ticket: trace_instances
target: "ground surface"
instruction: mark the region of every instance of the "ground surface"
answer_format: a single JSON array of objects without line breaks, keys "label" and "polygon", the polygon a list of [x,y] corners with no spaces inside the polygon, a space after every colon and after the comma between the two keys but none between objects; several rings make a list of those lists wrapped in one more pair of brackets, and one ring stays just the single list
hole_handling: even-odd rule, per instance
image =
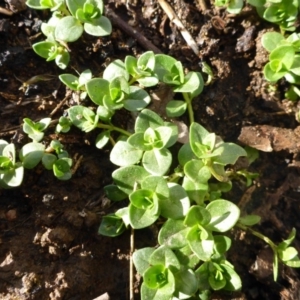
[{"label": "ground surface", "polygon": [[[300,250],[299,237],[300,231],[299,133],[298,124],[295,119],[297,104],[283,100],[285,84],[281,83],[276,90],[271,90],[262,78],[261,69],[267,57],[260,44],[260,37],[263,31],[272,29],[271,25],[259,19],[255,11],[248,7],[238,16],[229,16],[222,10],[215,10],[210,2],[206,0],[207,10],[203,10],[203,1],[176,0],[170,2],[178,16],[196,41],[200,49],[199,58],[189,48],[176,27],[171,23],[156,1],[129,1],[130,5],[126,6],[124,1],[107,1],[109,9],[151,41],[161,52],[172,55],[182,61],[183,65],[190,70],[201,71],[201,60],[211,64],[215,79],[194,102],[195,120],[227,141],[246,144],[261,150],[260,157],[250,169],[261,174],[249,189],[242,183],[236,183],[229,197],[240,206],[245,213],[258,213],[262,218],[262,223],[256,228],[277,242],[285,238],[294,226],[298,231],[295,247]],[[27,172],[22,187],[11,190],[0,190],[0,299],[70,300],[81,299],[91,300],[107,292],[111,299],[128,299],[128,284],[129,233],[113,239],[96,235],[101,216],[116,209],[107,203],[102,187],[111,182],[110,174],[115,167],[109,163],[109,148],[98,150],[93,146],[95,135],[72,130],[69,134],[59,136],[73,157],[84,157],[71,181],[62,182],[55,179],[50,172],[41,167]],[[26,142],[20,126],[25,116],[35,120],[48,116],[66,96],[66,88],[56,79],[38,85],[38,89],[29,90],[27,96],[19,88],[21,84],[16,77],[24,81],[38,74],[51,74],[56,76],[63,72],[52,63],[47,63],[32,52],[31,44],[42,39],[39,33],[40,21],[46,21],[49,16],[47,12],[39,12],[27,9],[18,2],[0,0],[0,7],[15,11],[13,15],[0,14],[0,138],[11,140],[19,146]],[[300,272],[281,267],[278,283],[272,281],[271,254],[262,242],[253,237],[234,230],[235,246],[231,249],[229,259],[235,266],[243,281],[243,291],[233,294],[215,294],[213,299],[300,299]],[[80,71],[90,68],[95,76],[100,75],[105,65],[117,58],[124,59],[127,54],[139,55],[148,49],[115,24],[112,36],[99,39],[86,35],[79,41],[71,45],[71,64],[67,72],[74,73],[73,69]],[[154,246],[157,240],[152,230],[136,232],[136,247]],[[68,96],[63,106],[51,115],[54,120],[76,101]],[[122,115],[118,121],[125,127],[131,116]],[[46,139],[50,141],[53,137],[53,127],[47,131]]]}]

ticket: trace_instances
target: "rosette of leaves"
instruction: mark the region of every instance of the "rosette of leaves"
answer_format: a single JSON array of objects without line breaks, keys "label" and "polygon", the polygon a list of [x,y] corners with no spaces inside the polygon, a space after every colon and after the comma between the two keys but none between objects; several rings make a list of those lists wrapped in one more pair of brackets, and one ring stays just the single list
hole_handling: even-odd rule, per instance
[{"label": "rosette of leaves", "polygon": [[242,10],[244,3],[244,1],[242,0],[215,0],[215,5],[217,6],[221,6],[221,7],[225,6],[227,11],[230,13],[234,14],[238,14]]},{"label": "rosette of leaves", "polygon": [[86,88],[86,83],[90,80],[92,79],[92,74],[90,69],[86,69],[78,76],[76,76],[72,74],[63,74],[59,75],[59,79],[68,87],[72,90],[77,91],[75,92],[80,92],[80,98],[81,100],[85,99],[87,95]]},{"label": "rosette of leaves", "polygon": [[178,154],[179,163],[183,167],[184,175],[183,186],[188,193],[189,197],[197,203],[202,205],[208,190],[208,181],[212,176],[222,182],[228,182],[229,178],[225,171],[225,165],[234,164],[240,156],[247,156],[246,151],[241,147],[233,143],[225,143],[214,133],[209,133],[204,127],[197,123],[192,123],[190,127],[189,138],[189,143],[183,145]]},{"label": "rosette of leaves", "polygon": [[50,9],[51,11],[55,11],[61,9],[65,9],[65,0],[27,0],[26,3],[27,6],[34,9],[41,10]]},{"label": "rosette of leaves", "polygon": [[46,40],[33,45],[33,48],[36,53],[48,61],[55,60],[56,63],[60,68],[65,69],[69,62],[70,58],[67,43],[77,41],[84,31],[91,35],[98,36],[110,35],[112,28],[109,19],[103,16],[104,10],[104,5],[102,0],[92,0],[66,1],[58,0],[54,1],[50,0],[29,0],[25,3],[30,7],[37,9],[45,9],[50,8],[54,13],[47,23],[43,23],[41,28],[43,33],[47,36]]},{"label": "rosette of leaves", "polygon": [[191,104],[192,99],[199,95],[202,91],[204,86],[204,82],[201,73],[197,72],[189,72],[185,75],[181,62],[170,56],[163,54],[156,54],[155,57],[155,68],[154,72],[158,75],[159,80],[171,86],[175,93],[182,93],[185,101],[175,99],[170,101],[167,105],[166,109],[167,111],[167,115],[171,117],[177,117],[182,115]]},{"label": "rosette of leaves", "polygon": [[46,59],[46,61],[50,61],[55,60],[56,65],[61,69],[65,69],[69,63],[70,59],[70,56],[68,51],[66,47],[60,43],[56,42],[58,41],[48,40],[36,43],[32,46],[32,47],[36,54]]},{"label": "rosette of leaves", "polygon": [[296,29],[295,25],[298,16],[299,4],[298,0],[247,0],[248,3],[256,7],[258,14],[263,18],[268,21],[279,25],[282,31],[293,31]]},{"label": "rosette of leaves", "polygon": [[87,82],[86,87],[89,96],[94,103],[98,105],[104,106],[108,109],[113,110],[121,109],[123,107],[130,111],[138,111],[143,109],[150,103],[151,99],[148,93],[143,89],[137,86],[133,86],[128,83],[129,77],[129,73],[125,69],[124,63],[120,60],[116,60],[108,66],[105,70],[103,74],[103,78],[95,78]]},{"label": "rosette of leaves", "polygon": [[156,85],[159,81],[155,73],[154,74],[155,64],[155,55],[152,50],[147,52],[143,53],[138,59],[132,56],[126,56],[125,61],[125,67],[127,71],[132,77],[131,82],[137,81],[142,85],[146,87],[150,87]]},{"label": "rosette of leaves", "polygon": [[116,128],[112,125],[110,125],[110,120],[114,113],[114,111],[110,110],[105,107],[100,105],[95,112],[91,109],[80,105],[76,105],[68,109],[68,114],[69,118],[63,118],[58,125],[59,125],[66,130],[69,130],[71,125],[73,125],[85,132],[89,132],[93,130],[98,127],[106,128],[96,137],[96,147],[100,149],[104,147],[108,143],[110,136],[110,132]]},{"label": "rosette of leaves", "polygon": [[178,132],[177,126],[170,123],[166,123],[155,113],[147,109],[144,109],[137,118],[135,124],[135,133],[129,137],[126,141],[122,140],[118,141],[112,150],[110,156],[110,160],[115,164],[119,166],[129,166],[140,162],[145,170],[151,174],[161,176],[165,174],[169,170],[172,160],[172,155],[168,148],[175,144],[177,140]]},{"label": "rosette of leaves", "polygon": [[42,140],[44,136],[44,130],[50,125],[51,119],[52,118],[44,118],[37,122],[35,122],[28,118],[24,118],[23,121],[24,122],[23,126],[23,130],[33,141],[38,142]]},{"label": "rosette of leaves", "polygon": [[[198,206],[191,207],[186,214],[185,218],[177,219],[168,219],[164,224],[159,233],[159,241],[160,247],[156,249],[152,248],[146,248],[138,250],[133,254],[133,261],[138,273],[143,276],[143,283],[141,289],[142,299],[172,299],[173,296],[177,299],[188,299],[194,295],[208,295],[211,289],[215,290],[224,289],[232,291],[240,289],[241,285],[240,279],[233,267],[225,258],[226,253],[230,247],[231,241],[228,237],[217,234],[212,235],[213,231],[219,232],[223,232],[227,231],[233,227],[239,218],[239,209],[232,203],[223,199],[219,199],[209,204],[206,208]],[[199,268],[194,271],[201,261],[203,262]],[[170,276],[163,276],[166,274]]]},{"label": "rosette of leaves", "polygon": [[[180,276],[180,264],[176,256],[172,250],[165,246],[162,246],[156,249],[152,248],[146,248],[135,251],[133,255],[133,260],[139,274],[143,276],[144,280],[141,287],[141,300],[163,300],[172,299],[174,295],[180,291],[181,287],[179,284],[180,281],[176,282],[176,275]],[[185,282],[185,289],[190,291],[190,295],[197,291],[197,283],[195,275],[191,270],[189,270],[190,280]]]},{"label": "rosette of leaves", "polygon": [[[112,29],[111,24],[108,18],[103,15],[104,11],[104,4],[102,0],[80,0],[76,1],[70,0],[66,0],[67,6],[72,15],[73,21],[77,20],[84,24],[83,27],[85,32],[91,35],[98,36],[105,36],[110,34]],[[63,32],[61,37],[65,37],[67,38],[67,36],[73,29],[70,28],[70,30],[66,30]],[[63,21],[56,30],[58,31],[63,30],[63,25],[64,27]],[[76,27],[80,28],[79,27],[78,23],[76,23]],[[68,25],[68,22],[65,23]],[[65,40],[64,38],[61,40]]]},{"label": "rosette of leaves", "polygon": [[[60,180],[67,180],[71,178],[72,176],[71,168],[72,164],[72,160],[73,159],[69,158],[68,152],[63,149],[64,148],[62,144],[57,140],[53,140],[50,144],[50,148],[48,148],[46,153],[44,153],[42,159],[42,163],[47,170],[53,170],[54,175]],[[55,154],[51,153],[49,152],[54,152]]]},{"label": "rosette of leaves", "polygon": [[0,140],[0,187],[5,188],[11,188],[19,186],[22,183],[24,174],[24,168],[21,162],[16,162],[16,150],[14,144],[9,144],[4,140]]},{"label": "rosette of leaves", "polygon": [[264,70],[264,76],[268,81],[275,82],[284,77],[287,81],[293,84],[300,84],[300,37],[298,33],[294,33],[285,39],[280,33],[274,32],[267,32],[262,37],[262,44],[267,51],[270,52],[269,58],[269,62],[265,65]]},{"label": "rosette of leaves", "polygon": [[[41,30],[47,38],[46,40],[33,44],[32,48],[38,55],[46,59],[46,61],[50,61],[55,60],[57,66],[61,68],[61,69],[65,69],[70,61],[70,57],[69,53],[68,48],[63,40],[57,40],[55,34],[55,30],[57,25],[63,17],[63,14],[59,11],[54,11],[51,17],[47,23],[42,23]],[[63,4],[64,9],[62,10],[66,11],[65,4]]]}]

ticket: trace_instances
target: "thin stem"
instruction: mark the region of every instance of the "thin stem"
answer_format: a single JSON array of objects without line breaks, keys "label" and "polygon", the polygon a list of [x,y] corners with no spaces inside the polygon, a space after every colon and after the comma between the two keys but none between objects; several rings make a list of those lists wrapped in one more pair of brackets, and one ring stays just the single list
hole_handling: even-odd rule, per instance
[{"label": "thin stem", "polygon": [[129,277],[129,297],[130,300],[134,300],[134,285],[133,281],[134,275],[133,265],[133,261],[134,243],[134,230],[135,229],[131,228],[130,243],[130,256]]},{"label": "thin stem", "polygon": [[136,80],[135,76],[134,78],[133,76],[128,83],[130,85],[132,85]]},{"label": "thin stem", "polygon": [[277,252],[277,247],[274,242],[270,240],[270,239],[259,232],[256,231],[251,228],[239,223],[235,225],[245,231],[249,231],[251,233],[255,236],[261,239],[269,245],[272,249],[275,255]]},{"label": "thin stem", "polygon": [[194,114],[192,106],[192,99],[189,95],[188,93],[183,93],[184,100],[186,101],[187,105],[188,112],[190,121],[190,123],[193,123],[194,121]]},{"label": "thin stem", "polygon": [[117,131],[127,136],[131,136],[131,133],[119,127],[118,127],[111,125],[109,125],[100,123],[96,126],[99,128],[106,129],[113,131]]}]

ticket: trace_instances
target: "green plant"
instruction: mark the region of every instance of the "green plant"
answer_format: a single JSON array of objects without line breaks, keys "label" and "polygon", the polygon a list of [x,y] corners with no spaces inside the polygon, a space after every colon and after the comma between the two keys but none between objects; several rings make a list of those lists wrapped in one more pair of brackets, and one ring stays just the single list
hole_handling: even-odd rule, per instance
[{"label": "green plant", "polygon": [[227,11],[230,13],[235,14],[239,14],[242,9],[244,4],[243,2],[245,1],[241,0],[215,0],[215,5],[217,6],[221,6],[221,7],[225,6]]},{"label": "green plant", "polygon": [[3,188],[10,188],[19,186],[22,183],[24,174],[24,168],[21,162],[16,162],[16,152],[14,144],[9,144],[4,140],[0,140],[0,186]]},{"label": "green plant", "polygon": [[[141,289],[141,299],[188,299],[195,295],[205,300],[212,290],[224,289],[232,292],[241,288],[241,281],[232,264],[225,259],[232,240],[224,234],[236,226],[250,232],[266,241],[274,251],[274,278],[277,279],[278,261],[294,267],[300,267],[300,262],[296,249],[289,246],[295,236],[294,229],[288,239],[277,246],[266,237],[250,228],[261,219],[257,216],[240,217],[240,209],[233,203],[220,197],[222,193],[231,189],[232,172],[226,172],[226,166],[234,164],[239,157],[247,155],[246,151],[236,144],[224,142],[213,133],[209,132],[199,124],[192,122],[189,132],[189,143],[183,145],[178,153],[178,165],[173,172],[171,167],[175,160],[170,151],[170,162],[167,154],[160,156],[159,150],[173,145],[177,138],[177,132],[170,129],[170,124],[166,123],[152,111],[144,108],[135,121],[135,133],[117,142],[111,151],[110,160],[121,167],[112,173],[114,184],[104,188],[110,200],[117,201],[129,198],[129,205],[103,218],[99,230],[100,234],[108,236],[118,236],[130,226],[134,229],[141,229],[149,226],[159,219],[163,224],[158,235],[159,248],[147,248],[138,250],[134,253],[133,260],[138,272],[142,275],[144,280]],[[145,163],[144,156],[149,151],[154,151],[154,155]],[[220,181],[216,184],[212,177]]]},{"label": "green plant", "polygon": [[85,85],[88,81],[92,79],[92,74],[90,70],[88,69],[86,70],[84,70],[79,76],[79,77],[72,74],[63,74],[59,75],[59,79],[68,87],[72,90],[76,91],[80,93],[80,99],[82,100],[86,98],[87,94],[86,90]]},{"label": "green plant", "polygon": [[297,99],[298,95],[298,88],[294,85],[300,85],[300,35],[297,33],[293,33],[286,38],[282,34],[275,32],[266,32],[262,37],[262,44],[265,49],[270,53],[269,58],[269,62],[265,65],[264,70],[264,75],[267,80],[271,82],[275,82],[284,77],[292,85],[287,92],[286,95],[289,99],[293,100]]},{"label": "green plant", "polygon": [[299,11],[299,0],[247,0],[248,3],[256,7],[258,14],[263,18],[268,21],[279,25],[282,31],[295,31],[295,24],[297,20]]},{"label": "green plant", "polygon": [[47,38],[45,41],[39,42],[33,45],[33,50],[39,55],[48,61],[55,60],[56,63],[60,68],[65,69],[70,61],[69,49],[66,43],[78,40],[84,31],[90,35],[99,36],[110,35],[112,28],[109,19],[104,16],[104,5],[102,0],[81,0],[77,1],[67,0],[60,0],[56,1],[52,0],[27,0],[26,3],[29,7],[36,9],[49,9],[53,12],[52,16],[47,23],[43,23],[41,29],[44,34]]},{"label": "green plant", "polygon": [[23,130],[32,140],[36,142],[40,142],[43,138],[44,136],[44,132],[43,132],[49,125],[51,121],[51,118],[44,118],[37,122],[35,122],[28,118],[24,118],[23,120],[24,122],[23,126]]},{"label": "green plant", "polygon": [[[247,0],[246,2],[251,5],[255,7],[259,16],[269,22],[279,25],[282,32],[287,31],[295,31],[296,27],[295,25],[297,21],[299,10],[299,0]],[[244,0],[215,0],[215,5],[221,7],[226,7],[226,9],[229,13],[236,14],[240,13],[244,5]]]},{"label": "green plant", "polygon": [[[51,141],[50,145],[47,149],[42,141],[44,135],[44,131],[49,125],[51,121],[51,118],[44,118],[37,122],[35,122],[28,118],[24,118],[23,130],[33,141],[26,144],[18,151],[18,156],[14,144],[8,144],[5,140],[0,140],[0,187],[5,188],[13,188],[21,185],[24,177],[24,169],[33,169],[41,162],[47,170],[53,170],[55,177],[61,180],[67,180],[71,178],[72,174],[71,170],[72,160],[68,155],[67,151],[63,150],[63,146],[59,141],[55,140]],[[20,161],[16,161],[18,157]]]},{"label": "green plant", "polygon": [[[234,291],[241,288],[242,283],[232,264],[226,259],[226,255],[231,246],[232,241],[226,234],[235,227],[251,233],[265,241],[274,252],[274,279],[277,279],[279,261],[291,267],[300,267],[300,261],[297,250],[290,246],[295,237],[294,228],[287,239],[277,245],[268,238],[250,227],[260,222],[260,217],[253,215],[241,217],[240,209],[231,201],[224,199],[222,194],[231,190],[233,179],[243,176],[249,185],[257,175],[244,170],[236,170],[232,167],[240,157],[247,157],[250,164],[256,159],[258,153],[233,143],[225,142],[217,135],[208,131],[194,120],[192,101],[202,92],[204,83],[200,72],[184,72],[182,64],[171,56],[147,52],[137,59],[128,55],[124,61],[117,60],[108,65],[101,78],[93,78],[89,70],[84,71],[79,77],[69,74],[60,75],[61,81],[76,92],[87,93],[94,105],[88,107],[81,105],[72,106],[67,111],[68,115],[60,118],[56,127],[57,132],[68,132],[73,125],[86,133],[96,129],[101,130],[96,139],[96,147],[103,148],[110,140],[113,146],[110,155],[110,160],[119,167],[112,173],[113,183],[104,188],[108,198],[114,201],[128,200],[128,205],[102,218],[98,234],[114,237],[120,235],[130,226],[132,230],[145,228],[159,221],[161,225],[158,235],[159,248],[149,247],[135,251],[132,258],[138,272],[143,278],[141,289],[141,300],[198,299],[208,299],[212,290],[221,290]],[[43,132],[50,123],[51,119],[43,119],[37,123],[24,118],[24,129],[34,141],[23,146],[19,154],[20,162],[16,163],[14,145],[9,145],[4,141],[0,141],[0,184],[5,187],[12,187],[20,184],[23,177],[23,168],[33,168],[40,162],[59,179],[66,180],[71,177],[72,162],[60,141],[53,140],[46,149],[43,143],[38,143],[43,137]],[[166,107],[168,116],[179,116],[187,111],[191,124],[189,128],[189,141],[181,146],[177,152],[178,128],[174,123],[165,121],[156,112],[145,108],[152,100],[144,87],[151,87],[159,83],[170,86],[178,100],[171,100]],[[136,114],[134,132],[130,132],[114,125],[113,120],[116,110],[125,109]],[[293,36],[284,46],[298,47],[297,37]],[[97,14],[88,6],[77,14],[83,20],[87,11]],[[287,65],[286,61],[280,61],[281,65]],[[112,132],[120,133],[116,138]]]}]

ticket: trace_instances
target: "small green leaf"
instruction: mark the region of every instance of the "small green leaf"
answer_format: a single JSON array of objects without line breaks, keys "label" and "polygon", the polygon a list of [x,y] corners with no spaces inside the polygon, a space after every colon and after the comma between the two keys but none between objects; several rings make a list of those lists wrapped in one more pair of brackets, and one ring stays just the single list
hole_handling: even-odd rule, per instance
[{"label": "small green leaf", "polygon": [[67,16],[59,20],[55,29],[55,36],[57,40],[68,42],[73,42],[79,39],[83,32],[83,27],[80,22],[75,17],[71,16]]},{"label": "small green leaf", "polygon": [[131,226],[135,229],[139,229],[147,227],[154,223],[158,218],[159,216],[159,211],[158,202],[154,203],[153,207],[151,207],[144,209],[138,208],[132,204],[129,205],[129,217]]},{"label": "small green leaf", "polygon": [[221,199],[218,199],[213,201],[206,206],[207,211],[211,214],[211,219],[208,226],[206,227],[210,229],[210,230],[220,232],[224,232],[229,230],[236,224],[238,220],[240,215],[240,211],[238,207],[233,203],[229,201]]},{"label": "small green leaf", "polygon": [[167,149],[163,148],[161,149],[155,149],[148,151],[145,152],[142,159],[142,163],[144,168],[151,174],[160,176],[161,175],[165,175],[169,169],[171,165],[172,159],[172,155],[170,151]]},{"label": "small green leaf", "polygon": [[280,43],[280,42],[284,40],[284,38],[281,33],[275,32],[268,32],[264,34],[263,35],[261,41],[263,46],[268,52],[272,52]]},{"label": "small green leaf", "polygon": [[122,167],[116,170],[112,173],[112,177],[113,177],[115,183],[119,188],[121,190],[128,195],[134,190],[141,185],[141,183],[149,174],[145,169],[139,166],[130,166],[126,167]]},{"label": "small green leaf", "polygon": [[110,81],[114,79],[116,77],[124,77],[128,82],[130,75],[129,77],[129,73],[126,71],[124,62],[118,59],[110,63],[105,69],[103,73],[103,79]]},{"label": "small green leaf", "polygon": [[164,124],[164,122],[161,117],[154,112],[148,109],[143,109],[138,116],[135,123],[135,132],[142,132],[144,133],[149,127],[153,129],[157,128],[157,127],[165,125]]},{"label": "small green leaf", "polygon": [[[192,227],[188,233],[186,237],[188,241],[189,245],[198,258],[203,261],[207,261],[211,259],[211,257],[213,254],[214,242],[213,237],[211,233],[206,231],[202,228],[202,231],[197,225],[193,227]],[[203,232],[206,236],[205,240],[202,238]]]},{"label": "small green leaf", "polygon": [[22,161],[24,168],[28,169],[32,169],[40,162],[42,158],[44,153],[45,147],[44,145],[40,143],[33,142],[25,145],[24,145],[20,151],[19,156],[21,161]]},{"label": "small green leaf", "polygon": [[149,263],[152,265],[162,265],[167,268],[171,268],[169,269],[179,271],[180,269],[180,264],[176,256],[172,250],[163,244],[162,246],[158,247],[151,255],[149,259]]},{"label": "small green leaf", "polygon": [[235,144],[231,143],[223,143],[213,151],[213,154],[217,154],[219,155],[213,158],[214,163],[217,163],[223,165],[231,164],[235,164],[235,163],[239,157],[243,156],[247,156],[247,154],[245,150],[241,147]]},{"label": "small green leaf", "polygon": [[190,228],[184,225],[183,220],[180,220],[168,219],[163,225],[159,232],[158,239],[158,241],[160,245],[164,245],[172,249],[179,249],[187,245],[186,235],[190,229]]},{"label": "small green leaf", "polygon": [[53,166],[53,165],[57,159],[56,155],[49,153],[45,153],[42,158],[42,163],[47,170],[52,170]]},{"label": "small green leaf", "polygon": [[185,101],[177,100],[172,100],[167,104],[166,108],[166,112],[168,117],[178,117],[184,114],[185,112],[187,107],[187,103]]},{"label": "small green leaf", "polygon": [[102,234],[101,235],[113,237],[121,235],[125,230],[126,228],[121,218],[116,216],[115,214],[110,214],[103,217],[98,232],[98,234]]},{"label": "small green leaf", "polygon": [[130,111],[139,111],[143,109],[151,102],[151,98],[147,92],[143,89],[140,88],[136,86],[130,86],[129,91],[129,93],[124,101],[124,108]]},{"label": "small green leaf", "polygon": [[175,183],[168,183],[170,194],[168,198],[160,200],[161,216],[168,218],[178,219],[184,217],[187,213],[190,207],[190,201],[188,196],[186,192],[183,187]]},{"label": "small green leaf", "polygon": [[102,131],[101,133],[97,135],[96,139],[95,143],[96,141],[96,146],[98,149],[102,149],[108,142],[110,137],[110,130],[105,130],[107,131]]},{"label": "small green leaf", "polygon": [[261,217],[257,215],[247,215],[244,217],[240,217],[238,221],[242,224],[248,226],[252,226],[259,223],[261,219]]},{"label": "small green leaf", "polygon": [[107,17],[103,16],[99,17],[101,18],[93,19],[92,22],[86,23],[84,23],[84,31],[93,36],[106,36],[111,34],[112,30],[112,26],[110,21]]},{"label": "small green leaf", "polygon": [[196,183],[207,183],[210,178],[211,178],[211,174],[210,170],[207,166],[206,167],[202,161],[193,159],[194,160],[191,160],[184,165],[184,172],[185,174],[190,180],[195,182]]},{"label": "small green leaf", "polygon": [[214,250],[217,254],[222,255],[224,254],[230,249],[231,245],[231,239],[225,236],[221,235],[214,235]]},{"label": "small green leaf", "polygon": [[98,105],[103,105],[103,100],[104,96],[109,94],[109,81],[101,78],[96,78],[89,80],[86,84],[86,88],[89,96],[94,103]]},{"label": "small green leaf", "polygon": [[126,141],[118,141],[115,145],[110,153],[110,159],[113,164],[120,166],[126,166],[133,165],[137,163],[141,160],[143,152],[143,151],[133,147]]},{"label": "small green leaf", "polygon": [[132,259],[133,257],[133,262],[138,273],[142,275],[150,266],[149,262],[149,258],[154,251],[156,249],[151,247],[147,247],[135,251],[133,254]]},{"label": "small green leaf", "polygon": [[104,189],[105,193],[108,198],[113,201],[120,201],[125,199],[129,196],[117,187],[119,186],[113,185],[108,185],[104,187]]}]

